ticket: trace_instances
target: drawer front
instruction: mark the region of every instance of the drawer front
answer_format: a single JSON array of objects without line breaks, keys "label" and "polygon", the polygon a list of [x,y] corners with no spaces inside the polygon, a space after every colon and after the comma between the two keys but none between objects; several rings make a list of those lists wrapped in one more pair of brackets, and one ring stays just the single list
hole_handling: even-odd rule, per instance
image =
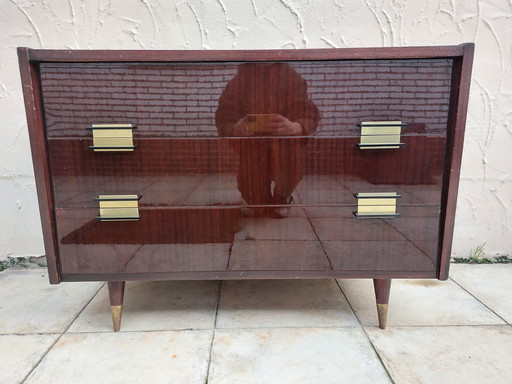
[{"label": "drawer front", "polygon": [[187,206],[242,205],[254,203],[243,199],[242,189],[261,190],[268,178],[294,179],[293,195],[295,204],[309,206],[332,206],[357,204],[353,194],[368,192],[396,192],[402,195],[401,204],[431,205],[440,203],[445,138],[441,136],[403,136],[404,148],[382,150],[361,150],[357,138],[261,139],[140,139],[135,141],[136,147],[133,152],[96,152],[89,149],[90,139],[49,139],[50,160],[54,179],[53,186],[56,207],[95,207],[93,198],[100,194],[136,194],[142,196],[140,204],[144,206]]},{"label": "drawer front", "polygon": [[[263,115],[281,114],[290,120],[301,122],[309,135],[314,132],[319,136],[346,136],[359,137],[361,132],[360,123],[371,121],[400,121],[407,124],[402,130],[402,134],[446,134],[452,59],[412,59],[408,60],[360,60],[275,63],[128,63],[41,63],[40,70],[47,130],[49,137],[87,137],[86,126],[95,123],[128,123],[136,125],[144,136],[157,137],[207,137],[232,136],[233,125],[240,119]],[[250,126],[259,124],[246,121]]]},{"label": "drawer front", "polygon": [[392,219],[357,219],[350,207],[328,208],[293,208],[287,218],[268,218],[248,216],[242,208],[173,209],[141,209],[139,221],[105,222],[95,220],[97,209],[58,209],[56,213],[61,272],[65,275],[84,274],[149,273],[216,271],[220,273],[238,271],[312,271],[323,272],[347,271],[435,272],[437,265],[437,240],[439,228],[439,207],[402,206],[400,217]]},{"label": "drawer front", "polygon": [[97,206],[93,199],[100,194],[136,194],[141,196],[140,206],[169,206],[230,204],[242,204],[236,184],[236,158],[230,154],[232,150],[227,142],[219,140],[195,140],[191,142],[186,140],[153,139],[137,140],[135,150],[131,152],[97,152],[88,149],[90,142],[86,139],[51,139],[49,143],[50,160],[53,174],[53,188],[56,207],[93,207]]}]

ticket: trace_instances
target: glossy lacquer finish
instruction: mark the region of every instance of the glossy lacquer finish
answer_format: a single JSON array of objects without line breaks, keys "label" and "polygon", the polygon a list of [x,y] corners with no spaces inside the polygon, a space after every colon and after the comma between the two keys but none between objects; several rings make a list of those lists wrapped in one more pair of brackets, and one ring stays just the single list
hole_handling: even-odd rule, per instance
[{"label": "glossy lacquer finish", "polygon": [[[211,272],[267,276],[316,275],[417,276],[434,277],[439,267],[438,245],[453,61],[450,57],[425,59],[262,62],[154,63],[91,63],[47,62],[40,64],[40,71],[57,228],[60,271],[65,276],[143,276],[147,274]],[[91,134],[88,125],[126,123],[134,124],[134,152],[93,152]],[[401,148],[364,150],[358,147],[361,121],[402,121]],[[139,194],[140,220],[107,222],[97,221],[98,207],[95,196]],[[357,193],[398,192],[397,218],[356,218]]]},{"label": "glossy lacquer finish", "polygon": [[88,137],[89,133],[84,128],[92,123],[135,123],[146,137],[203,137],[234,136],[231,125],[247,114],[268,113],[280,113],[303,123],[307,134],[324,137],[360,135],[357,124],[366,120],[402,120],[409,125],[403,131],[413,134],[442,134],[446,131],[452,64],[452,59],[437,59],[310,61],[267,63],[41,63],[40,67],[48,137]]}]

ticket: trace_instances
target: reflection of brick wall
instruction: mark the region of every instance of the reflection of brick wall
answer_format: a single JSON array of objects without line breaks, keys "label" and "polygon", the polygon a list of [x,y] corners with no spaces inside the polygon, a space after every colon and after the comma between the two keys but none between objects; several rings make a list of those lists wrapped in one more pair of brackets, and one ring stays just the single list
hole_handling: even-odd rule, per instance
[{"label": "reflection of brick wall", "polygon": [[[136,124],[148,134],[159,136],[207,136],[216,135],[214,116],[219,97],[227,83],[236,72],[236,64],[211,64],[154,65],[122,64],[42,64],[42,74],[45,108],[50,135],[85,135],[85,127],[92,123],[130,122]],[[381,61],[309,62],[292,64],[307,82],[310,96],[320,110],[321,119],[318,135],[357,134],[357,124],[366,120],[401,120],[409,124],[408,130],[442,134],[446,127],[449,92],[450,60],[412,60],[390,61]]]},{"label": "reflection of brick wall", "polygon": [[[44,104],[49,136],[89,137],[90,133],[85,128],[92,123],[135,123],[139,129],[135,133],[135,139],[142,137],[217,137],[214,118],[218,100],[226,84],[236,73],[236,64],[184,64],[42,63],[41,70]],[[316,62],[293,63],[294,68],[307,80],[309,95],[319,109],[321,118],[317,136],[358,135],[358,122],[373,120],[401,120],[409,125],[403,131],[413,133],[444,134],[447,121],[451,64],[451,60],[380,60],[376,61]],[[205,140],[179,141],[170,144],[167,153],[173,153],[172,162],[162,165],[160,157],[141,159],[146,163],[141,171],[183,173],[235,172],[237,161],[234,154],[224,145],[212,145]],[[319,140],[310,152],[308,173],[332,173],[345,172],[332,160],[346,161],[341,148],[333,148],[329,141]],[[61,153],[57,148],[52,154],[53,168],[64,173],[71,171],[64,162],[73,161],[73,155]],[[81,160],[76,164],[80,172],[90,172],[83,169],[86,164],[78,164]]]},{"label": "reflection of brick wall", "polygon": [[335,135],[343,128],[343,132],[358,135],[356,124],[363,121],[382,120],[400,120],[409,124],[404,132],[415,132],[442,133],[446,132],[451,70],[451,60],[407,60],[393,61],[382,60],[378,61],[358,61],[346,62],[342,65],[327,62],[310,64],[302,64],[298,71],[308,83],[308,90],[311,97],[320,110],[322,119],[318,133],[322,135]]},{"label": "reflection of brick wall", "polygon": [[87,135],[84,128],[92,123],[134,123],[150,135],[165,136],[210,136],[216,133],[214,117],[218,99],[225,85],[237,70],[234,66],[219,66],[195,65],[191,66],[179,65],[168,66],[154,65],[104,64],[42,64],[42,79],[46,118],[50,136],[76,135],[81,136]]}]

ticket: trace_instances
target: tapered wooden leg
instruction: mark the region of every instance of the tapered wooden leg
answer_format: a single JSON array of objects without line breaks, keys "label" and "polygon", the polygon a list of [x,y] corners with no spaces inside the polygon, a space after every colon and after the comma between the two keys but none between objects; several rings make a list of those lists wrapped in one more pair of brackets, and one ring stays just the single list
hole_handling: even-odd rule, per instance
[{"label": "tapered wooden leg", "polygon": [[120,330],[122,312],[123,308],[123,304],[125,285],[125,281],[112,281],[108,282],[108,286],[110,302],[113,324],[114,331],[117,332]]},{"label": "tapered wooden leg", "polygon": [[386,327],[388,308],[389,299],[391,283],[391,279],[374,279],[374,287],[376,299],[378,315],[379,323],[379,327],[384,330]]}]

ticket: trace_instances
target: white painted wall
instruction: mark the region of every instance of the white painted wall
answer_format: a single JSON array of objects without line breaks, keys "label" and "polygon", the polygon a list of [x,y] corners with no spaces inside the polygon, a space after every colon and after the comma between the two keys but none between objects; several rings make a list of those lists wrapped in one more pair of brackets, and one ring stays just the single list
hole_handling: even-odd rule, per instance
[{"label": "white painted wall", "polygon": [[443,45],[476,42],[476,53],[455,231],[453,254],[461,256],[485,241],[487,255],[512,253],[512,5],[510,0],[479,1],[473,0],[343,0],[90,0],[0,0],[0,199],[1,203],[0,240],[0,260],[10,256],[30,256],[44,254],[27,130],[15,48],[22,45],[33,48],[120,49],[218,49],[307,48],[433,45]]}]

